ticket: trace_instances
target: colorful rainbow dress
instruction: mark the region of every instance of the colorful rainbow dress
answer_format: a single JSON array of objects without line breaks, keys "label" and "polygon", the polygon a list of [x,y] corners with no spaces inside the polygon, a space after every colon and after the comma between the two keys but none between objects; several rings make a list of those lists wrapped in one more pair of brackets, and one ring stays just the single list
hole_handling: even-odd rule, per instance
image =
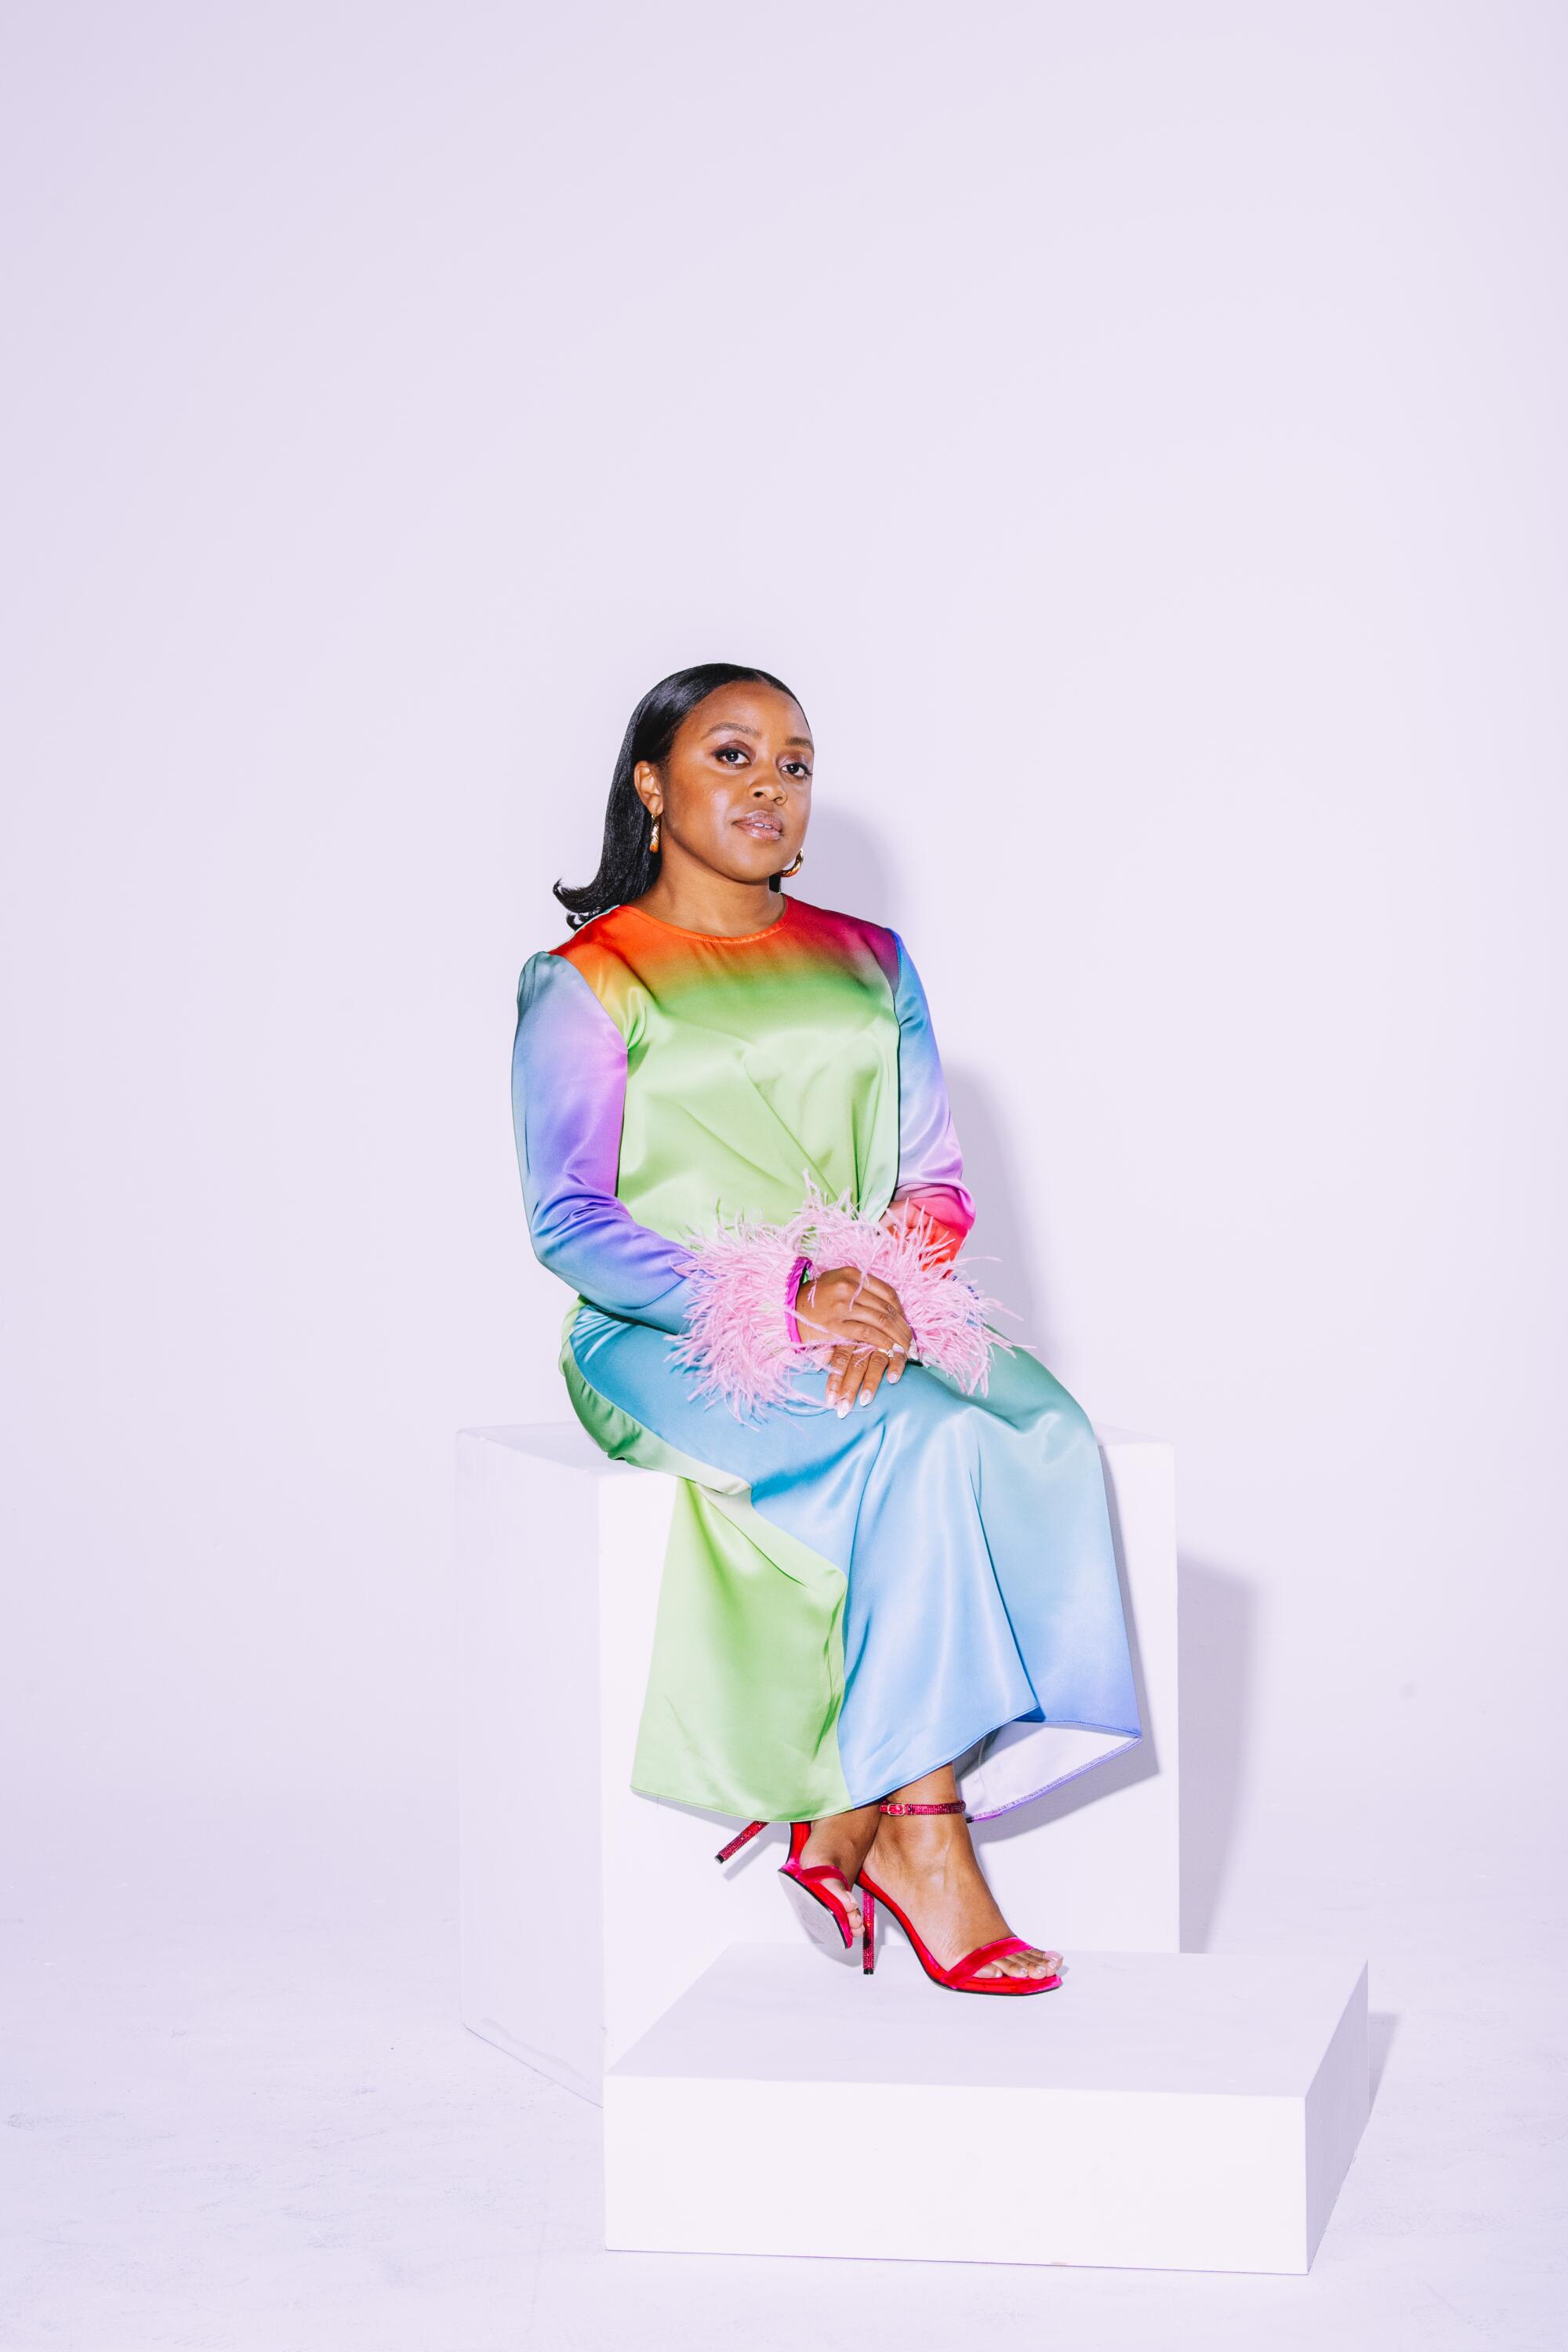
[{"label": "colorful rainbow dress", "polygon": [[[870,1225],[919,1214],[951,1268],[974,1219],[923,988],[898,932],[789,896],[768,928],[734,939],[693,932],[620,905],[526,962],[519,983],[511,1099],[525,1204],[534,1253],[572,1288],[559,1358],[574,1412],[605,1453],[678,1481],[631,1784],[646,1795],[748,1818],[807,1820],[861,1805],[951,1761],[975,1819],[1026,1801],[1138,1742],[1142,1731],[1099,1449],[1086,1413],[1037,1358],[997,1331],[982,1391],[913,1356],[900,1379],[842,1416],[826,1402],[823,1363],[795,1360],[790,1393],[746,1417],[699,1382],[689,1338],[703,1284],[702,1237],[742,1225],[784,1233],[810,1194],[836,1201]],[[779,1284],[779,1346],[789,1327]]]}]

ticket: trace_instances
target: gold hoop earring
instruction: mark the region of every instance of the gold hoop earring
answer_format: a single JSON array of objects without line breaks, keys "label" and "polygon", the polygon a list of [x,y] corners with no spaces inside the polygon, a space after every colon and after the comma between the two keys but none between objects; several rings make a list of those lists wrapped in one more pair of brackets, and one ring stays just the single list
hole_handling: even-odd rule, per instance
[{"label": "gold hoop earring", "polygon": [[804,850],[797,851],[794,863],[779,871],[785,879],[798,872],[804,861]]}]

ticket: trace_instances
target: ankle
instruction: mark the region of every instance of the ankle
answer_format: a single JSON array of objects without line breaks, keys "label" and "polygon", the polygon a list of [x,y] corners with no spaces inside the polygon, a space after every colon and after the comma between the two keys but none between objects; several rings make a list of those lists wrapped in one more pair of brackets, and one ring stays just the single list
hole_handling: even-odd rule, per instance
[{"label": "ankle", "polygon": [[893,1856],[906,1867],[925,1871],[942,1867],[957,1852],[961,1841],[954,1834],[955,1825],[952,1818],[884,1817],[878,1828],[876,1842],[878,1852]]}]

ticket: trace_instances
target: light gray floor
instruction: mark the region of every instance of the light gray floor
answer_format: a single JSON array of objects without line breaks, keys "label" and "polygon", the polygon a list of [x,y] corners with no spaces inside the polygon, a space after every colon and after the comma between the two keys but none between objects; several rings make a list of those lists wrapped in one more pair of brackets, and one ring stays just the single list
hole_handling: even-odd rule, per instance
[{"label": "light gray floor", "polygon": [[[397,1835],[368,1811],[361,1820],[279,1827],[126,1825],[91,1850],[63,1822],[26,1858],[6,1891],[4,2351],[485,2352],[623,2346],[720,2352],[864,2340],[915,2352],[1071,2345],[1076,2352],[1313,2347],[1347,2352],[1563,2344],[1563,1916],[1491,1887],[1283,1894],[1253,1886],[1216,1920],[1213,1948],[1332,1948],[1370,1956],[1378,2087],[1370,2126],[1312,2273],[1306,2280],[1020,2268],[607,2255],[598,2244],[597,2112],[468,2035],[455,2022],[455,1873],[444,1820]],[[1072,2150],[1040,2148],[1040,2195]]]}]

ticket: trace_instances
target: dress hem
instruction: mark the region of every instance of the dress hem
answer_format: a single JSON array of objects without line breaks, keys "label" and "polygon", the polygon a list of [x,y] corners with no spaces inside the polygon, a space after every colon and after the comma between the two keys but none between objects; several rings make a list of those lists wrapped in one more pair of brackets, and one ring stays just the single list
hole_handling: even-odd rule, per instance
[{"label": "dress hem", "polygon": [[[1090,1759],[1034,1790],[969,1815],[973,1822],[989,1821],[1049,1794],[1087,1772],[1097,1770],[1133,1748],[1142,1745],[1144,1735],[1142,1729],[1121,1737],[1118,1745],[1102,1754]],[[1114,1727],[1072,1724],[1061,1727],[1106,1731],[1109,1737]]]},{"label": "dress hem", "polygon": [[[1098,1769],[1144,1741],[1142,1728],[1125,1734],[1123,1727],[1042,1717],[1041,1721],[1060,1729],[1079,1729],[1119,1738],[1119,1745],[1028,1791],[979,1811],[966,1811],[966,1819],[975,1822],[993,1820],[1049,1794],[1084,1774]],[[677,1804],[687,1810],[715,1812],[728,1818],[777,1822],[798,1820],[815,1822],[885,1801],[886,1794],[858,1799],[849,1795],[847,1804],[824,1813],[758,1811],[710,1798],[700,1799],[662,1789],[655,1789],[634,1780],[629,1783],[633,1792],[656,1801]],[[1013,1717],[965,1742],[944,1758],[891,1784],[893,1788],[908,1786],[955,1762],[983,1739],[1026,1717]]]}]

